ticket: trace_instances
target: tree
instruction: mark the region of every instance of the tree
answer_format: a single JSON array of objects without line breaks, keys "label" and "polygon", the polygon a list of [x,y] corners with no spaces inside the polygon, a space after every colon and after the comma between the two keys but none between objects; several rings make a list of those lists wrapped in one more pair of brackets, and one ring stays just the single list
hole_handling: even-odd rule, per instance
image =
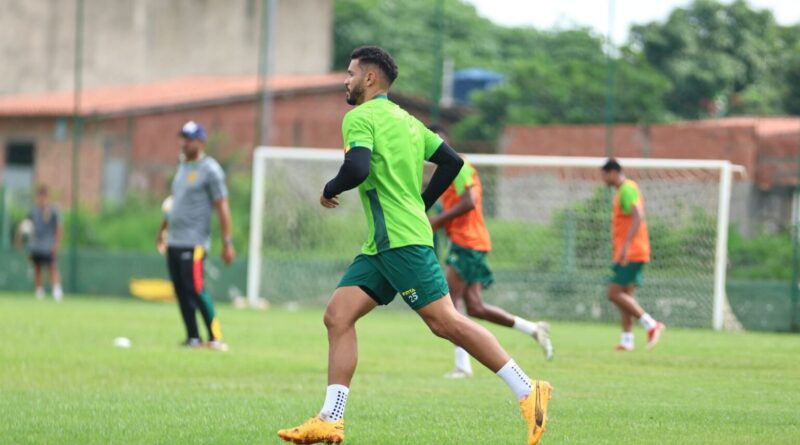
[{"label": "tree", "polygon": [[737,0],[728,5],[712,0],[696,0],[686,8],[676,8],[662,24],[657,22],[632,27],[631,38],[634,47],[641,49],[649,62],[671,80],[672,87],[664,97],[668,109],[679,117],[688,118],[733,114],[774,114],[783,112],[781,53],[783,49],[783,32],[770,11],[752,9],[745,0]]},{"label": "tree", "polygon": [[785,49],[782,53],[783,59],[782,65],[784,69],[783,84],[786,90],[783,99],[783,104],[786,111],[791,114],[800,115],[800,25],[796,25],[791,27],[786,27],[782,29],[782,39]]},{"label": "tree", "polygon": [[397,90],[429,98],[435,82],[442,82],[439,78],[434,79],[436,62],[434,47],[439,32],[443,32],[444,52],[447,57],[454,60],[456,67],[478,66],[492,68],[497,66],[499,43],[496,37],[498,26],[478,15],[474,7],[459,0],[445,0],[445,25],[443,29],[437,23],[435,11],[436,2],[427,0],[337,0],[334,4],[335,21],[334,34],[334,68],[343,70],[348,66],[350,53],[354,48],[364,45],[378,45],[388,50],[394,57],[399,67],[399,75],[396,85]]},{"label": "tree", "polygon": [[[350,51],[357,46],[376,43],[392,52],[401,70],[395,89],[430,99],[438,79],[434,46],[442,32],[445,57],[453,61],[456,69],[479,66],[505,74],[507,80],[496,88],[473,95],[474,112],[456,127],[456,138],[494,141],[505,124],[601,123],[605,121],[608,80],[608,58],[604,49],[604,37],[583,28],[543,31],[530,27],[502,27],[478,15],[474,7],[459,0],[443,0],[445,9],[444,28],[438,25],[435,0],[339,0],[335,1],[334,66],[342,70],[348,65]],[[630,43],[612,52],[615,71],[614,122],[657,122],[680,118],[689,119],[735,114],[769,115],[787,112],[800,113],[800,26],[781,27],[770,11],[752,9],[745,0],[737,0],[727,5],[714,0],[696,0],[686,8],[675,8],[666,21],[632,27]]]},{"label": "tree", "polygon": [[[384,47],[392,53],[401,69],[396,90],[429,97],[436,78],[433,46],[437,32],[444,32],[444,55],[453,61],[456,68],[477,67],[492,69],[508,76],[506,84],[480,96],[476,102],[477,114],[467,117],[457,134],[472,139],[493,140],[506,122],[523,123],[578,123],[603,122],[607,87],[607,60],[603,50],[603,39],[587,29],[542,32],[531,27],[502,27],[479,16],[474,7],[458,0],[445,0],[445,27],[440,30],[435,19],[435,3],[428,0],[338,0],[335,4],[335,67],[343,70],[349,62],[349,53],[355,47],[366,44],[376,44]],[[652,69],[641,55],[626,49],[618,57],[618,89],[616,121],[656,121],[664,118],[664,109],[660,102],[660,95],[667,87],[667,81]]]},{"label": "tree", "polygon": [[[602,49],[603,39],[584,29],[539,33],[536,45],[531,47],[526,58],[515,58],[508,66],[508,80],[499,87],[474,95],[477,113],[463,121],[456,129],[456,135],[462,139],[494,140],[506,123],[516,124],[601,123],[606,119],[608,60]],[[669,82],[649,65],[642,55],[624,47],[613,60],[616,72],[614,122],[657,122],[666,119],[666,112],[660,97],[670,88]]]}]

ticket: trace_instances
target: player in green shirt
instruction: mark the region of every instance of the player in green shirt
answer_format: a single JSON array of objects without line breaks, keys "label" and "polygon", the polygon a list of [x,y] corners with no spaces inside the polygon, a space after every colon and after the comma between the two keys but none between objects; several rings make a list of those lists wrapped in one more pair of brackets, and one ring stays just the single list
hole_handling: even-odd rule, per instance
[{"label": "player in green shirt", "polygon": [[[433,333],[461,347],[504,380],[517,397],[528,428],[528,445],[538,443],[547,422],[547,407],[552,389],[548,382],[530,380],[489,331],[458,312],[453,305],[446,282],[432,248],[432,231],[426,213],[457,175],[463,163],[457,153],[420,122],[388,99],[389,88],[397,76],[397,67],[388,53],[377,47],[361,47],[352,53],[345,85],[348,103],[356,107],[345,115],[342,126],[345,149],[344,162],[337,176],[326,184],[320,198],[321,205],[332,210],[338,207],[338,194],[357,187],[367,219],[368,235],[361,252],[344,274],[327,307],[324,319],[329,338],[328,385],[325,401],[319,414],[298,427],[281,430],[277,434],[284,440],[299,443],[339,443],[344,440],[344,412],[350,385],[357,363],[356,321],[379,305],[389,304],[398,292],[408,305],[418,313]],[[421,187],[425,160],[438,165],[424,192]]]}]

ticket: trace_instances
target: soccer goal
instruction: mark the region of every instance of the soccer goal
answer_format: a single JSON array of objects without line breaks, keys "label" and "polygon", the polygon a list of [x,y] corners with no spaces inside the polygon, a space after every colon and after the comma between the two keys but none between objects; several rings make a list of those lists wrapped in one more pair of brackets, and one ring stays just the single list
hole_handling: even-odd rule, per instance
[{"label": "soccer goal", "polygon": [[[618,320],[618,310],[606,300],[606,289],[611,270],[610,210],[613,192],[601,182],[600,170],[605,158],[498,155],[465,155],[477,167],[483,186],[483,207],[494,248],[488,258],[497,282],[483,296],[488,301],[534,318],[582,320]],[[342,150],[261,147],[254,151],[247,295],[252,303],[263,297],[274,303],[322,303],[328,298],[348,264],[357,255],[366,234],[366,225],[357,192],[343,193],[340,207],[331,211],[320,206],[318,200],[323,184],[336,174],[343,158]],[[644,283],[636,294],[650,313],[671,325],[722,328],[736,323],[725,297],[728,225],[734,173],[743,169],[724,160],[619,159],[628,177],[638,182],[643,194],[652,247],[652,263],[645,268]],[[442,232],[437,235],[440,258],[444,259],[447,239]]]}]

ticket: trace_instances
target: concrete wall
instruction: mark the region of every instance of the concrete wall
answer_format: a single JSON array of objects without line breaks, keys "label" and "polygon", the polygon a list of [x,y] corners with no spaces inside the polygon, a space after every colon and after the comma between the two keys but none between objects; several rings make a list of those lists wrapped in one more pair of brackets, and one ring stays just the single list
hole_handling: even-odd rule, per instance
[{"label": "concrete wall", "polygon": [[[134,83],[195,75],[252,74],[257,73],[261,6],[267,0],[85,0],[84,51],[84,88],[108,85]],[[72,89],[73,85],[76,0],[28,0],[5,2],[0,19],[0,58],[3,62],[3,74],[0,78],[0,95]],[[333,0],[276,0],[273,73],[325,73],[330,70],[332,59]]]}]

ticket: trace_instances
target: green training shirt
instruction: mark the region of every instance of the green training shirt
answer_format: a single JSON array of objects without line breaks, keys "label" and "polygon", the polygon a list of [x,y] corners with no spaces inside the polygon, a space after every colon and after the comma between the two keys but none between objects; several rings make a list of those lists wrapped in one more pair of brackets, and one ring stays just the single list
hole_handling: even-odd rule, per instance
[{"label": "green training shirt", "polygon": [[623,214],[630,215],[634,205],[638,204],[639,200],[639,191],[632,181],[627,180],[619,187],[619,203]]},{"label": "green training shirt", "polygon": [[372,151],[369,176],[358,188],[368,225],[368,237],[362,248],[362,253],[370,256],[389,249],[412,245],[432,246],[432,232],[421,195],[424,161],[430,158],[442,143],[442,139],[423,124],[385,96],[380,95],[358,106],[345,115],[342,126],[343,138],[346,152],[355,147],[363,147]]}]

